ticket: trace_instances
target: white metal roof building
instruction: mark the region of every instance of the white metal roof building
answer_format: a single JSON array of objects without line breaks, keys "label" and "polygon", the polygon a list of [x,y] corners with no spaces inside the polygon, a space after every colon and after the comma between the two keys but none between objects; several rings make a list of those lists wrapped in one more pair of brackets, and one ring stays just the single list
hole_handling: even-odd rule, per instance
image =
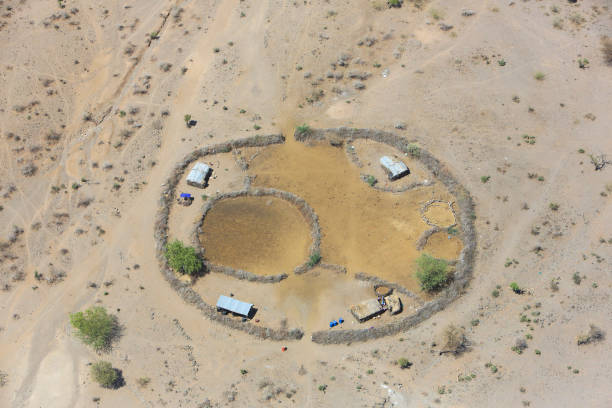
[{"label": "white metal roof building", "polygon": [[249,316],[250,313],[253,306],[253,304],[248,303],[240,301],[236,299],[222,295],[220,295],[216,305],[217,309],[221,309],[240,315],[245,316]]},{"label": "white metal roof building", "polygon": [[187,184],[197,187],[202,188],[206,187],[208,178],[211,172],[211,168],[207,165],[201,162],[197,162],[189,173],[187,177]]},{"label": "white metal roof building", "polygon": [[384,156],[380,158],[380,163],[387,173],[390,180],[395,180],[400,178],[410,173],[409,169],[403,162],[399,161],[395,161],[388,156]]}]

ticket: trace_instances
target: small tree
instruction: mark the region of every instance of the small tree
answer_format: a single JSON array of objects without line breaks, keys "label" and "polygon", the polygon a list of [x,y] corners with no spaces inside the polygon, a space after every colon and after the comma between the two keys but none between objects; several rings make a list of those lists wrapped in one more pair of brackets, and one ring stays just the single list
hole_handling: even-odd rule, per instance
[{"label": "small tree", "polygon": [[416,260],[417,268],[416,275],[420,283],[422,289],[428,292],[436,291],[443,287],[448,282],[447,262],[441,259],[437,259],[427,254],[423,254]]},{"label": "small tree", "polygon": [[71,324],[76,330],[76,336],[80,338],[84,343],[91,346],[97,351],[109,350],[112,341],[118,333],[119,327],[116,317],[111,315],[107,314],[106,309],[102,307],[92,307],[83,312],[79,312],[70,314],[70,320]]},{"label": "small tree", "polygon": [[195,275],[201,271],[203,265],[194,248],[186,246],[179,240],[175,240],[169,244],[168,244],[165,255],[171,268],[182,274],[186,274],[191,276]]},{"label": "small tree", "polygon": [[110,362],[100,361],[95,363],[91,367],[91,373],[94,380],[101,386],[105,388],[117,388],[119,384],[120,380],[120,376],[117,369],[113,368]]}]

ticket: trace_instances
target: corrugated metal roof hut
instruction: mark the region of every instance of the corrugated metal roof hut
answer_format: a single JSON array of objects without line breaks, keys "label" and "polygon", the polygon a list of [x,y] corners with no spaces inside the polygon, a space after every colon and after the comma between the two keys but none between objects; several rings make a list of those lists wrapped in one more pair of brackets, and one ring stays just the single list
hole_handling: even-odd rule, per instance
[{"label": "corrugated metal roof hut", "polygon": [[193,186],[200,188],[205,188],[209,177],[211,172],[211,168],[207,165],[201,162],[197,162],[189,173],[187,177],[187,184]]},{"label": "corrugated metal roof hut", "polygon": [[403,162],[399,161],[395,161],[391,158],[387,156],[380,157],[380,163],[387,174],[390,180],[396,180],[410,173],[409,169]]},{"label": "corrugated metal roof hut", "polygon": [[224,310],[235,314],[244,316],[248,317],[254,304],[243,302],[233,298],[222,295],[221,294],[216,304],[217,310]]},{"label": "corrugated metal roof hut", "polygon": [[359,322],[363,322],[384,312],[384,310],[380,303],[377,299],[370,299],[365,301],[364,301],[350,307],[350,311],[353,315]]}]

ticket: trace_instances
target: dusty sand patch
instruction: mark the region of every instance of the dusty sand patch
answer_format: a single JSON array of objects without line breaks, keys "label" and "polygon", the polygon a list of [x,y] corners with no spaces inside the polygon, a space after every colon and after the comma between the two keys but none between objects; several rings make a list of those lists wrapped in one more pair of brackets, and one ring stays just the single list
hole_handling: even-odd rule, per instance
[{"label": "dusty sand patch", "polygon": [[224,265],[262,275],[273,275],[290,272],[307,258],[311,240],[309,228],[299,211],[284,200],[270,196],[256,197],[246,196],[222,200],[216,203],[206,215],[201,227],[200,241],[204,249],[206,259],[218,265]]},{"label": "dusty sand patch", "polygon": [[430,222],[442,228],[448,228],[456,223],[455,217],[448,204],[441,202],[434,202],[427,207],[423,214]]},{"label": "dusty sand patch", "polygon": [[[254,318],[260,320],[254,324],[270,327],[285,325],[289,327],[301,326],[309,332],[327,329],[329,321],[343,317],[346,321],[340,328],[358,328],[363,326],[354,319],[348,310],[352,304],[375,297],[375,293],[371,285],[362,281],[355,280],[352,276],[319,268],[314,269],[302,275],[292,275],[280,282],[272,285],[242,281],[220,274],[210,274],[199,280],[194,287],[207,303],[214,304],[220,294],[233,294],[235,298],[252,303],[258,310]],[[408,298],[400,294],[405,308],[400,317],[415,310],[416,304]],[[392,321],[393,317],[385,313],[381,318],[370,321],[366,325],[381,325]]]},{"label": "dusty sand patch", "polygon": [[32,394],[26,406],[34,408],[41,406],[59,408],[69,406],[74,403],[75,393],[79,372],[73,359],[68,350],[64,349],[56,349],[46,355],[40,365],[33,387]]},{"label": "dusty sand patch", "polygon": [[420,217],[419,209],[432,195],[445,201],[452,198],[442,185],[417,188],[400,194],[379,191],[371,188],[360,179],[359,172],[341,148],[331,146],[327,143],[312,143],[308,145],[289,140],[283,145],[269,147],[254,160],[249,173],[257,176],[254,181],[255,186],[272,187],[292,192],[305,199],[318,215],[322,233],[321,254],[325,262],[346,266],[351,273],[362,271],[402,285],[418,293],[418,284],[414,276],[414,260],[420,255],[413,244],[428,227]]},{"label": "dusty sand patch", "polygon": [[440,258],[448,260],[455,260],[459,255],[463,246],[461,241],[458,236],[448,234],[447,230],[442,230],[442,231],[432,234],[428,239],[423,251],[437,258]]}]

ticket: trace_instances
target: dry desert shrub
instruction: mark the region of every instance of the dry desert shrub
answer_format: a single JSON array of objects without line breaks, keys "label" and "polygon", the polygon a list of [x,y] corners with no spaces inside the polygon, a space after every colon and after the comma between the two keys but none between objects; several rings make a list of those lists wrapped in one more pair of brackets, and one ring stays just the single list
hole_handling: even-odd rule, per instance
[{"label": "dry desert shrub", "polygon": [[141,387],[145,387],[150,383],[151,379],[148,377],[141,377],[136,380],[137,384]]},{"label": "dry desert shrub", "polygon": [[36,174],[37,168],[33,163],[29,163],[22,168],[22,174],[26,177],[30,177]]},{"label": "dry desert shrub", "polygon": [[601,329],[594,325],[590,324],[589,332],[583,335],[579,335],[577,338],[577,345],[583,345],[604,340],[605,334]]},{"label": "dry desert shrub", "polygon": [[61,138],[61,134],[53,130],[50,130],[46,135],[46,140],[50,143],[57,143]]},{"label": "dry desert shrub", "polygon": [[578,13],[574,13],[569,16],[569,20],[573,23],[577,25],[580,25],[586,21],[584,17]]},{"label": "dry desert shrub", "polygon": [[603,37],[602,40],[602,52],[604,57],[604,61],[609,65],[612,65],[612,38],[610,37]]},{"label": "dry desert shrub", "polygon": [[465,335],[465,331],[461,328],[451,324],[445,328],[443,333],[444,347],[442,353],[452,353],[456,355],[466,351],[469,344],[466,336]]},{"label": "dry desert shrub", "polygon": [[518,354],[522,354],[525,349],[527,349],[528,346],[526,340],[522,338],[518,338],[517,340],[516,338],[515,344],[512,348],[511,346],[512,351],[514,351]]}]

